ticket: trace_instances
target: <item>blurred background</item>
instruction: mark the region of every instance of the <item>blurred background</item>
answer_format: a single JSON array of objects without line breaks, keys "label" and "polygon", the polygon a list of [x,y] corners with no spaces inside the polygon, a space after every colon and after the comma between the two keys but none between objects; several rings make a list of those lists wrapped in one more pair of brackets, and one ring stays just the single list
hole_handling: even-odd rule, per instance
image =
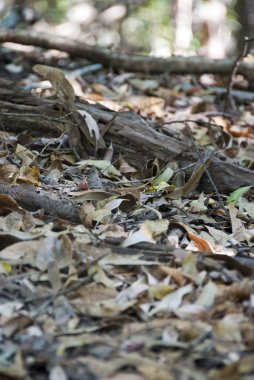
[{"label": "blurred background", "polygon": [[254,0],[125,0],[121,1],[111,0],[0,0],[0,27],[10,28],[25,27],[32,25],[35,30],[62,35],[71,38],[78,39],[92,45],[97,44],[106,47],[131,53],[148,54],[163,57],[174,55],[182,55],[186,56],[199,55],[212,58],[222,58],[235,55],[242,49],[244,36],[253,37],[254,15]]}]

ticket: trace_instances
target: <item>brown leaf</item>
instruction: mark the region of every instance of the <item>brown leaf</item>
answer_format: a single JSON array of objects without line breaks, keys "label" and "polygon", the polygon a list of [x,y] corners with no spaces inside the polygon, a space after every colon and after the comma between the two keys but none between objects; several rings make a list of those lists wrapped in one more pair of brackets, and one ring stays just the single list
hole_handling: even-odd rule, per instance
[{"label": "brown leaf", "polygon": [[0,208],[4,208],[15,211],[23,213],[26,212],[19,206],[18,205],[14,199],[10,196],[2,194],[0,194]]},{"label": "brown leaf", "polygon": [[38,64],[34,66],[33,67],[33,71],[38,74],[49,80],[53,88],[56,92],[59,99],[61,103],[65,104],[71,109],[75,108],[75,94],[73,89],[71,85],[67,79],[66,79],[64,74],[63,71],[54,67],[49,66],[45,65]]}]

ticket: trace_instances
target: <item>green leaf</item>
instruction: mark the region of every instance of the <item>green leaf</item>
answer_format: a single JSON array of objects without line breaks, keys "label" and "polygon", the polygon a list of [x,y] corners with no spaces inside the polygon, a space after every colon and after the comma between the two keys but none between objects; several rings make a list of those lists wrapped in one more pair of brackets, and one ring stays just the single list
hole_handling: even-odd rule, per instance
[{"label": "green leaf", "polygon": [[151,181],[151,185],[154,186],[156,186],[160,184],[161,183],[167,183],[172,176],[173,174],[173,170],[171,168],[167,167],[160,175]]},{"label": "green leaf", "polygon": [[101,169],[104,174],[107,175],[121,176],[121,173],[112,165],[110,161],[106,160],[95,160],[89,159],[87,160],[83,160],[77,163],[78,166],[82,168],[83,167],[90,165],[90,166],[94,166],[99,169]]},{"label": "green leaf", "polygon": [[233,203],[233,204],[237,203],[242,196],[247,193],[251,186],[246,186],[238,189],[231,193],[229,197],[227,198],[226,203],[228,204]]},{"label": "green leaf", "polygon": [[12,269],[12,267],[10,263],[6,261],[1,261],[0,264],[0,273],[8,274],[11,273]]}]

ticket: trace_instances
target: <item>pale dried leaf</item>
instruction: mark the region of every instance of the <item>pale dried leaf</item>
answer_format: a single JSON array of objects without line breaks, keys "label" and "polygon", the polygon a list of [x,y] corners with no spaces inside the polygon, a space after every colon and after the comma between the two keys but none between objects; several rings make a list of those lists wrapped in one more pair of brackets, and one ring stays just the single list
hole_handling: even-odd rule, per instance
[{"label": "pale dried leaf", "polygon": [[33,71],[38,74],[49,80],[53,88],[57,93],[57,95],[59,99],[63,104],[68,104],[66,105],[70,108],[74,108],[75,110],[75,94],[73,89],[71,85],[67,79],[66,79],[64,74],[63,71],[54,67],[49,66],[45,65],[38,64],[34,66],[33,67]]}]

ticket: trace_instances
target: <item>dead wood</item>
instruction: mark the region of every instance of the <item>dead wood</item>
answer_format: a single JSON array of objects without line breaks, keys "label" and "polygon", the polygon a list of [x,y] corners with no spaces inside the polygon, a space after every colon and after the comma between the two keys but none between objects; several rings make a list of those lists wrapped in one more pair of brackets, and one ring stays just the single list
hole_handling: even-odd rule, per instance
[{"label": "dead wood", "polygon": [[[108,109],[100,105],[92,105],[84,101],[80,100],[76,102],[77,108],[89,112],[97,121],[102,131],[106,129],[112,119],[112,124],[109,128],[104,137],[107,143],[113,143],[116,158],[124,156],[127,161],[146,175],[144,170],[148,160],[156,158],[165,164],[173,160],[177,161],[180,167],[184,167],[193,163],[196,163],[199,159],[191,141],[180,135],[176,136],[173,131],[170,137],[158,131],[162,128],[150,121],[142,118],[136,113],[128,111],[119,113],[115,116],[115,112]],[[26,129],[32,134],[44,134],[45,130],[55,136],[59,130],[62,134],[62,112],[58,111],[54,100],[44,99],[16,87],[12,83],[13,91],[7,81],[0,81],[0,105],[1,129],[8,131],[20,131]],[[245,185],[254,185],[254,175],[253,171],[225,162],[220,161],[217,157],[213,157],[209,167],[209,171],[217,187],[219,192],[226,193]],[[205,175],[201,183],[202,189],[206,192],[210,192],[214,190]],[[29,107],[29,113],[24,115],[23,103],[25,107]],[[8,101],[6,101],[6,85],[8,90]],[[187,169],[187,174],[191,174],[191,169]]]},{"label": "dead wood", "polygon": [[[185,167],[198,161],[197,154],[191,141],[187,140],[185,136],[172,133],[172,136],[167,136],[155,130],[156,126],[152,123],[143,119],[137,114],[128,111],[119,113],[115,118],[113,123],[106,136],[107,142],[112,142],[116,153],[124,156],[131,164],[142,172],[142,168],[146,167],[147,161],[156,158],[165,163],[165,164],[173,160],[177,161],[180,167]],[[230,163],[224,162],[213,156],[212,161],[209,167],[209,171],[219,191],[223,193],[230,192],[242,186],[249,185],[254,185],[254,171]],[[101,106],[88,104],[83,102],[78,104],[78,108],[82,108],[88,112],[96,119],[107,124],[115,116],[113,112]],[[200,184],[201,188],[206,192],[212,192],[214,191],[207,177],[205,175]],[[191,174],[191,169],[187,169],[187,174]]]},{"label": "dead wood", "polygon": [[44,98],[41,102],[39,96],[32,96],[29,92],[25,91],[20,87],[16,87],[15,84],[0,77],[0,96],[1,102],[0,106],[1,116],[1,129],[11,132],[21,132],[25,130],[33,131],[33,134],[43,135],[58,136],[65,130],[57,104],[51,101],[49,102]]},{"label": "dead wood", "polygon": [[80,223],[79,211],[79,207],[74,205],[69,202],[65,200],[53,200],[43,195],[38,194],[33,186],[29,185],[12,186],[0,182],[0,192],[6,195],[10,196],[21,206],[27,210],[31,211],[35,211],[40,209],[44,210],[45,214],[67,220],[72,221],[70,222]]},{"label": "dead wood", "polygon": [[[194,74],[198,75],[208,73],[226,75],[230,74],[234,63],[234,59],[208,59],[201,57],[172,57],[165,59],[139,55],[132,55],[124,53],[115,52],[105,48],[91,46],[81,42],[64,37],[39,33],[32,30],[21,31],[1,29],[0,32],[0,43],[11,42],[24,45],[31,45],[49,49],[55,49],[66,52],[73,56],[83,57],[92,62],[101,63],[108,67],[134,72],[155,73]],[[253,74],[254,70],[253,65],[242,61],[239,65],[238,72],[250,79],[253,78]]]}]

